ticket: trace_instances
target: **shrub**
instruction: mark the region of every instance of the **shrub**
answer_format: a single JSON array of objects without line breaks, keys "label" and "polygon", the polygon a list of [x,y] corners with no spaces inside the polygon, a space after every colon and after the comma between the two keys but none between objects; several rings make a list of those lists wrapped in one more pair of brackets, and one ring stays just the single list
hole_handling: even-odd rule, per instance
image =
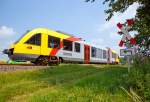
[{"label": "shrub", "polygon": [[146,57],[137,56],[134,58],[134,62],[131,68],[131,70],[125,78],[124,76],[125,83],[126,83],[124,87],[129,90],[132,88],[135,92],[136,93],[142,98],[144,102],[147,101],[145,102],[149,101],[148,102],[150,101],[150,58]]}]

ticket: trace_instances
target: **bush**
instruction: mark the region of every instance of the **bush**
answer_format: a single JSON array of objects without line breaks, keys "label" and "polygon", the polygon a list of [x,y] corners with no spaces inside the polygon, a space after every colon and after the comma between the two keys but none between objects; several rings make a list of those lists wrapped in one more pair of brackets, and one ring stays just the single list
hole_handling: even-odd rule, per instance
[{"label": "bush", "polygon": [[129,74],[125,77],[124,78],[125,81],[126,79],[125,83],[126,83],[124,87],[129,90],[130,90],[131,87],[140,97],[141,97],[144,102],[147,101],[145,102],[149,101],[148,102],[150,101],[150,58],[146,57],[137,56],[134,58],[134,62],[131,68],[131,70]]}]

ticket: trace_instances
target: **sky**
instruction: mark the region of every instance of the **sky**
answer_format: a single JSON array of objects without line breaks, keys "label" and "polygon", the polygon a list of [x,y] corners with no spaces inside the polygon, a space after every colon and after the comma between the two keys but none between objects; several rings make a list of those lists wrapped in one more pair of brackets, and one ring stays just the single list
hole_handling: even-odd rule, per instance
[{"label": "sky", "polygon": [[108,9],[108,5],[103,5],[103,0],[98,0],[94,3],[86,3],[85,0],[0,0],[0,60],[3,59],[7,59],[6,55],[2,54],[2,50],[6,48],[7,48],[28,30],[31,30],[38,27],[48,28],[54,30],[58,30],[66,32],[74,35],[83,39],[87,42],[98,47],[109,47],[119,52],[120,46],[119,48],[118,44],[121,38],[121,36],[117,34],[118,30],[117,26],[115,25],[119,22],[123,22],[122,23],[126,21],[126,19],[129,19],[135,16],[137,7],[140,6],[136,3],[135,3],[126,10],[123,14],[121,13],[116,13],[110,21],[106,21],[107,16],[104,12],[104,10]]}]

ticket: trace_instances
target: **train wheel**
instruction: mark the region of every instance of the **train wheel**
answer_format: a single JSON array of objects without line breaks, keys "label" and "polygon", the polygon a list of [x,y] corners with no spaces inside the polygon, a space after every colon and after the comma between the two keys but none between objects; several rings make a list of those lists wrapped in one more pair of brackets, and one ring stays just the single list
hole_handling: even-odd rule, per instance
[{"label": "train wheel", "polygon": [[49,59],[48,57],[44,56],[40,56],[35,62],[36,65],[42,65],[43,66],[48,65]]},{"label": "train wheel", "polygon": [[59,65],[59,58],[55,56],[50,56],[49,61],[49,65]]},{"label": "train wheel", "polygon": [[59,63],[63,63],[63,60],[60,56],[59,61]]}]

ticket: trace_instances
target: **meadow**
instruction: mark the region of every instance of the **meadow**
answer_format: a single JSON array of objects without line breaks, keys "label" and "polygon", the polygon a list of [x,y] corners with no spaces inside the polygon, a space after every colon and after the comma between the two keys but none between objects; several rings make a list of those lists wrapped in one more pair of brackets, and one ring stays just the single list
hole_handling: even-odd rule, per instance
[{"label": "meadow", "polygon": [[124,78],[127,74],[127,68],[123,66],[117,65],[87,65],[67,64],[69,65],[50,66],[50,67],[46,69],[30,70],[26,71],[6,72],[0,72],[0,102],[131,102],[130,98],[128,96],[120,87],[124,87],[124,83],[123,76]]}]

